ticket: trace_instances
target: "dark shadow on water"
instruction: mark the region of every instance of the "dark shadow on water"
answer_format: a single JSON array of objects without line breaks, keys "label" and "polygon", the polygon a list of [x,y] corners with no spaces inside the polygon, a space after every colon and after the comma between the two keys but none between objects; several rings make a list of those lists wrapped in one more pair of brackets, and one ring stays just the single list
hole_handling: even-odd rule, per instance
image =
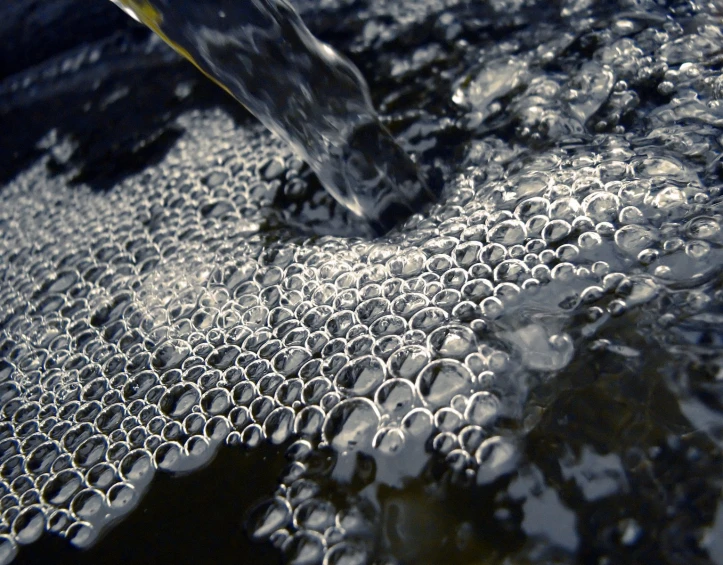
[{"label": "dark shadow on water", "polygon": [[0,9],[0,36],[3,40],[0,46],[0,80],[38,64],[53,56],[82,44],[104,38],[114,31],[134,27],[132,20],[108,2],[86,2],[82,0],[25,0],[21,2],[5,1]]},{"label": "dark shadow on water", "polygon": [[[106,190],[127,176],[142,171],[160,161],[182,133],[174,121],[179,115],[192,109],[221,107],[239,121],[252,119],[246,110],[217,87],[205,79],[190,64],[159,48],[160,53],[154,53],[144,58],[142,54],[115,54],[94,63],[92,68],[54,79],[53,83],[38,86],[38,93],[32,96],[24,92],[0,96],[0,127],[15,134],[0,136],[0,183],[7,182],[41,155],[43,151],[37,144],[52,130],[56,131],[55,140],[68,142],[69,152],[54,152],[49,163],[50,171],[57,173],[74,171],[73,181],[87,184],[98,190]],[[147,41],[147,31],[141,29],[118,35],[118,50]]]},{"label": "dark shadow on water", "polygon": [[268,544],[252,543],[244,529],[244,518],[249,509],[262,498],[273,493],[282,469],[287,462],[282,450],[266,444],[252,451],[245,451],[240,448],[222,448],[211,464],[204,469],[183,477],[171,477],[160,472],[136,509],[106,534],[98,543],[88,550],[80,551],[70,546],[66,540],[47,534],[38,542],[21,549],[13,565],[192,565],[203,564],[226,565],[269,565],[279,563],[280,553]]}]

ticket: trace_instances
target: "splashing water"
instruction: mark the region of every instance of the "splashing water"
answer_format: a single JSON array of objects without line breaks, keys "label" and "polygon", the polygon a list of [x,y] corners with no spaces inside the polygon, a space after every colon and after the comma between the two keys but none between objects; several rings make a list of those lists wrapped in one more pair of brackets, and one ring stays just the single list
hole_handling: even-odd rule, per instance
[{"label": "splashing water", "polygon": [[387,231],[429,199],[430,195],[414,164],[379,121],[373,107],[364,78],[352,63],[312,35],[287,0],[234,1],[224,0],[205,2],[162,0],[112,0],[126,11],[158,33],[165,41],[241,102],[267,127],[288,143],[314,170],[325,188],[341,203],[357,215],[368,219],[377,232]]}]

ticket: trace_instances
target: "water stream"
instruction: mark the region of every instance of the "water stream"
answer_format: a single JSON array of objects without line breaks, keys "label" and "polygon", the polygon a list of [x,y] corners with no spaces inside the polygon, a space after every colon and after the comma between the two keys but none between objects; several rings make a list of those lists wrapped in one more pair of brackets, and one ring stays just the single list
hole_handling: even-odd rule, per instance
[{"label": "water stream", "polygon": [[[252,563],[506,564],[723,563],[723,218],[723,18],[714,3],[640,0],[551,2],[430,0],[298,1],[294,6],[314,34],[347,55],[365,76],[380,120],[423,172],[436,170],[442,190],[439,200],[379,237],[365,236],[357,216],[334,200],[293,150],[147,30],[104,1],[109,14],[54,43],[50,31],[77,11],[76,0],[44,0],[42,10],[25,3],[1,6],[0,46],[33,62],[0,81],[0,564]],[[63,49],[54,56],[33,52],[28,30]]]},{"label": "water stream", "polygon": [[218,0],[207,2],[160,0],[113,0],[120,6],[157,33],[169,44],[248,108],[263,124],[289,144],[314,170],[325,188],[340,202],[355,214],[369,220],[377,233],[387,231],[431,197],[414,164],[378,120],[364,78],[352,63],[312,35],[292,6],[285,0],[232,1]]}]

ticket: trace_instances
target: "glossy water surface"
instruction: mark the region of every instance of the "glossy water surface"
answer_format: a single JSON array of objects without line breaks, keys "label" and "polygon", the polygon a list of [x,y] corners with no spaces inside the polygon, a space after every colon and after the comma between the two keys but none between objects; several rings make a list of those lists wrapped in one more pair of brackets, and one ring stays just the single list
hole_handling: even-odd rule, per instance
[{"label": "glossy water surface", "polygon": [[[370,1],[297,4],[311,31],[348,55],[367,77],[382,120],[443,190],[440,200],[382,238],[365,238],[298,157],[151,35],[122,23],[0,83],[2,132],[0,234],[0,562],[30,563],[103,559],[131,562],[259,563],[278,558],[290,563],[723,563],[722,440],[723,423],[721,170],[723,34],[714,3]],[[231,469],[244,489],[227,489]]]}]

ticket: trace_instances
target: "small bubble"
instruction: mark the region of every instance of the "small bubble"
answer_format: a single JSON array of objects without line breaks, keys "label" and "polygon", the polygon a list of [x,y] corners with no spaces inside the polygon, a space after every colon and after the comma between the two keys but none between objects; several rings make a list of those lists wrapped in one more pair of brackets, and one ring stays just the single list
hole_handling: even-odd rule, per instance
[{"label": "small bubble", "polygon": [[365,356],[353,361],[340,370],[335,379],[335,384],[342,394],[357,396],[365,396],[373,393],[383,381],[385,377],[386,369],[382,361],[376,357],[370,356]]},{"label": "small bubble", "polygon": [[105,497],[102,492],[92,489],[84,489],[77,494],[73,499],[70,506],[71,512],[77,517],[82,520],[88,520],[92,519],[102,511],[106,504]]},{"label": "small bubble", "polygon": [[470,353],[475,350],[476,342],[476,338],[473,332],[467,327],[455,325],[447,325],[434,330],[430,335],[428,339],[428,345],[433,354],[440,357],[457,359],[462,360]]},{"label": "small bubble", "polygon": [[544,229],[541,231],[543,239],[547,242],[552,243],[557,242],[568,236],[571,232],[572,228],[568,222],[564,220],[553,220],[545,225]]},{"label": "small bubble", "polygon": [[354,398],[341,401],[333,407],[327,416],[323,426],[323,439],[338,451],[343,453],[348,451],[361,450],[370,445],[374,433],[378,425],[380,416],[376,407],[372,402],[364,398]]},{"label": "small bubble", "polygon": [[432,448],[437,452],[443,455],[446,455],[458,447],[457,438],[452,432],[442,432],[435,436],[432,442]]},{"label": "small bubble", "polygon": [[126,512],[132,508],[138,501],[138,494],[135,488],[128,484],[123,483],[119,483],[110,488],[107,496],[110,507],[116,510],[121,510]]},{"label": "small bubble", "polygon": [[[25,508],[18,513],[12,524],[12,532],[16,542],[23,545],[29,544],[36,541],[40,538],[44,531],[46,523],[46,518],[41,507],[32,505]],[[2,550],[2,542],[0,539],[0,562],[3,562],[1,554]]]},{"label": "small bubble", "polygon": [[498,397],[491,393],[486,391],[476,393],[471,396],[464,414],[464,418],[469,422],[476,425],[483,426],[492,422],[498,417],[500,410],[500,402]]},{"label": "small bubble", "polygon": [[372,441],[372,446],[385,455],[391,455],[399,452],[402,450],[405,443],[405,437],[403,432],[398,428],[381,428],[376,433]]},{"label": "small bubble", "polygon": [[514,470],[518,456],[517,450],[514,444],[508,439],[498,436],[494,436],[483,441],[475,453],[475,458],[479,466],[477,477],[477,483],[481,485],[491,483],[500,477]]},{"label": "small bubble", "polygon": [[377,391],[375,397],[375,403],[381,409],[382,413],[387,415],[394,419],[401,418],[411,410],[414,404],[415,396],[415,392],[412,383],[407,380],[399,378],[388,380],[382,384]]},{"label": "small bubble", "polygon": [[474,377],[467,367],[458,361],[446,359],[431,362],[425,367],[416,379],[416,389],[421,399],[428,405],[434,408],[448,405],[449,401],[457,394],[466,392],[471,388]]},{"label": "small bubble", "polygon": [[288,563],[296,565],[300,565],[316,563],[321,563],[327,548],[327,543],[324,537],[318,533],[313,531],[301,531],[295,533],[284,542],[282,548]]},{"label": "small bubble", "polygon": [[292,509],[288,502],[278,496],[259,505],[250,511],[247,523],[247,529],[251,538],[258,541],[267,540],[276,532],[291,522],[292,516]]},{"label": "small bubble", "polygon": [[427,439],[433,431],[434,426],[432,413],[427,408],[415,408],[406,415],[402,421],[401,427],[405,432],[413,437],[421,439]]},{"label": "small bubble", "polygon": [[264,435],[272,444],[277,445],[283,444],[286,440],[290,438],[293,431],[295,416],[294,411],[287,407],[278,407],[271,412],[265,420],[263,426]]},{"label": "small bubble", "polygon": [[246,427],[241,434],[241,438],[242,444],[248,448],[254,448],[258,446],[264,439],[264,434],[262,429],[260,425],[256,424],[251,424]]},{"label": "small bubble", "polygon": [[463,420],[462,414],[461,414],[456,410],[452,408],[441,408],[434,413],[434,424],[437,429],[444,432],[449,432],[456,431],[461,424]]}]

